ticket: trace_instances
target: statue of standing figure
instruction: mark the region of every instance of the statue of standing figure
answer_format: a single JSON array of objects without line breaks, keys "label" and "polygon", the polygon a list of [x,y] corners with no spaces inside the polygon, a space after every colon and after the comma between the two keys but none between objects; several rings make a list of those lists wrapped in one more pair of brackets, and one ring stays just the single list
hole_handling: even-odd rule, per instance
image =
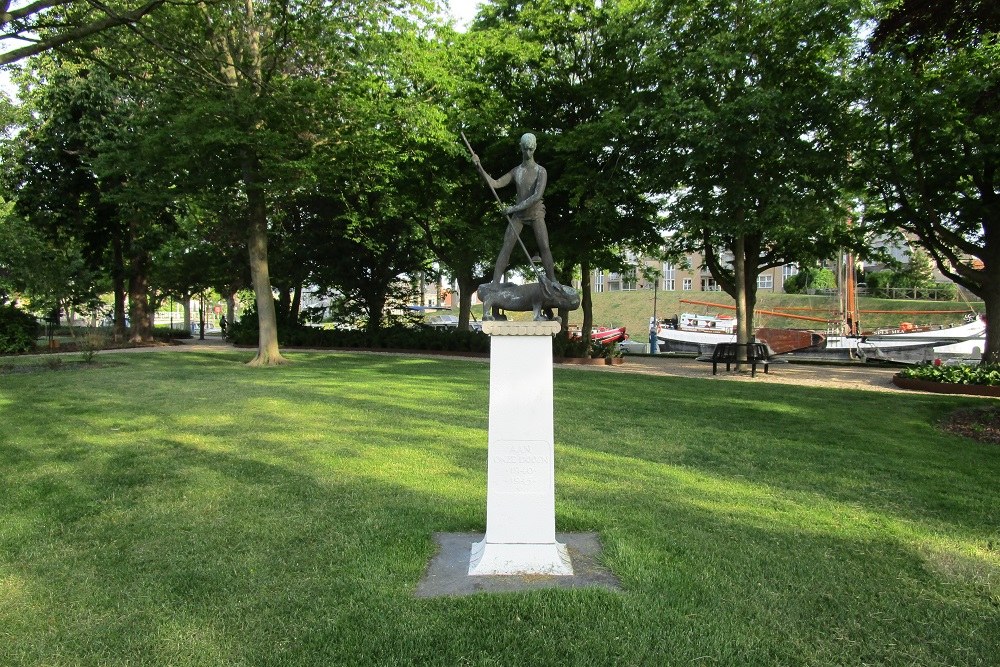
[{"label": "statue of standing figure", "polygon": [[[503,244],[496,262],[492,282],[480,286],[479,295],[483,303],[484,319],[494,319],[490,311],[494,308],[517,311],[532,310],[536,320],[551,319],[552,308],[577,309],[580,303],[579,296],[572,288],[560,285],[556,279],[545,221],[545,209],[543,197],[547,182],[547,171],[533,159],[538,142],[533,134],[527,133],[520,138],[522,161],[499,179],[493,179],[481,165],[479,157],[469,147],[475,167],[493,190],[515,183],[517,193],[516,203],[503,209],[508,222]],[[530,225],[534,233],[545,276],[539,275],[537,284],[521,285],[502,282],[514,246],[519,242],[520,233],[525,225]]]},{"label": "statue of standing figure", "polygon": [[483,168],[477,155],[473,154],[473,162],[484,179],[495,189],[506,187],[513,181],[517,190],[517,199],[515,204],[504,210],[510,221],[505,234],[503,245],[496,262],[492,283],[499,284],[509,264],[510,257],[521,231],[525,225],[530,225],[533,230],[546,277],[552,282],[556,282],[554,270],[554,263],[549,245],[547,230],[545,223],[545,209],[543,197],[547,181],[547,173],[545,168],[535,162],[534,155],[537,145],[535,135],[526,132],[520,139],[522,162],[498,179],[493,179]]}]

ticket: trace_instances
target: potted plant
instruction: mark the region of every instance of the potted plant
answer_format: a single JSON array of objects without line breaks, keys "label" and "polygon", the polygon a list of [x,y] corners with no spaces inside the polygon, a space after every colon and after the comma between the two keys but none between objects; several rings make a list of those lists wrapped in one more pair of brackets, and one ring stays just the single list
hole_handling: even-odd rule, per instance
[{"label": "potted plant", "polygon": [[623,354],[620,346],[616,343],[607,344],[593,343],[592,356],[595,358],[602,358],[606,365],[619,365],[623,363]]}]

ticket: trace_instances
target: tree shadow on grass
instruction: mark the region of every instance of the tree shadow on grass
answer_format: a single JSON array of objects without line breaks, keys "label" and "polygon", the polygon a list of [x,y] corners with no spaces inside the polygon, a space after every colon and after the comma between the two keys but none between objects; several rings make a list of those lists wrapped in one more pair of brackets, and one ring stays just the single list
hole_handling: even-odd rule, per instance
[{"label": "tree shadow on grass", "polygon": [[[217,452],[170,440],[154,448],[140,443],[118,447],[113,455],[77,460],[72,481],[35,501],[46,521],[21,535],[16,549],[7,541],[4,572],[20,581],[21,597],[2,613],[16,639],[0,652],[13,664],[51,662],[70,654],[77,665],[102,662],[253,664],[456,664],[471,654],[503,664],[571,662],[651,664],[709,656],[728,663],[848,662],[897,661],[903,654],[922,664],[955,661],[959,628],[974,633],[966,649],[983,650],[994,638],[982,605],[940,598],[902,545],[876,538],[830,534],[805,535],[794,526],[706,508],[689,488],[665,495],[655,475],[635,475],[632,499],[601,488],[566,489],[572,512],[590,513],[604,535],[609,563],[625,578],[628,594],[553,591],[452,600],[414,600],[410,594],[432,552],[431,532],[481,529],[483,497],[459,499],[384,480],[376,471],[331,474],[259,459],[259,452]],[[55,507],[90,507],[91,512],[61,517]],[[940,632],[928,641],[924,631],[932,620]],[[574,472],[585,465],[566,456],[564,462]]]},{"label": "tree shadow on grass", "polygon": [[[713,386],[710,405],[699,387],[669,380],[631,384],[605,376],[587,383],[582,398],[557,375],[557,501],[559,530],[597,530],[604,536],[607,563],[626,581],[627,593],[553,591],[452,600],[413,600],[410,594],[432,553],[431,533],[483,530],[485,513],[485,431],[472,421],[486,408],[481,366],[442,361],[396,366],[391,361],[320,359],[255,374],[208,352],[202,361],[137,363],[89,386],[53,385],[60,398],[36,403],[26,393],[9,396],[16,411],[40,408],[36,418],[0,439],[4,495],[0,500],[0,662],[14,664],[64,663],[217,664],[664,664],[710,657],[727,664],[906,662],[924,664],[972,662],[997,640],[989,598],[960,579],[950,592],[897,529],[885,531],[878,521],[946,525],[965,505],[964,495],[985,483],[968,469],[983,459],[958,457],[951,483],[970,475],[950,505],[937,507],[934,494],[920,496],[920,475],[905,462],[912,456],[922,465],[940,460],[908,439],[926,432],[925,401],[886,404],[904,425],[902,443],[889,424],[872,429],[889,441],[886,463],[868,472],[876,448],[846,437],[845,417],[860,406],[823,390],[751,393]],[[717,417],[720,404],[741,424],[769,423],[736,437]],[[981,535],[988,510],[954,521]],[[423,406],[406,402],[406,392],[437,384]],[[883,498],[912,497],[914,506],[886,507]],[[831,412],[830,401],[843,403],[821,430],[813,423]],[[393,391],[372,390],[372,376],[382,379]],[[370,414],[384,414],[381,432]],[[817,445],[820,433],[839,435]],[[861,469],[868,486],[853,481]]]},{"label": "tree shadow on grass", "polygon": [[[995,530],[996,516],[983,499],[1000,469],[1000,451],[940,433],[934,426],[937,419],[968,400],[921,396],[875,396],[862,392],[740,383],[712,383],[676,378],[646,378],[643,393],[631,392],[624,404],[607,406],[598,414],[593,413],[593,401],[579,392],[557,391],[557,441],[612,455],[700,470],[709,475],[761,484],[771,488],[819,494],[834,501],[860,504],[873,511],[887,510],[906,519],[937,521],[982,535]],[[620,375],[598,376],[588,387],[590,395],[619,396],[628,392],[628,379]],[[574,416],[588,412],[594,417],[582,420]]]}]

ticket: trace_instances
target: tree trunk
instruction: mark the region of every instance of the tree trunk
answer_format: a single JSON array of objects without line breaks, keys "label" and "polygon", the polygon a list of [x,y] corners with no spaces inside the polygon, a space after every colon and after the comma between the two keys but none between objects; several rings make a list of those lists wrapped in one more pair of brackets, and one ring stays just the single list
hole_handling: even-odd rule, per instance
[{"label": "tree trunk", "polygon": [[301,307],[302,287],[301,283],[297,283],[295,287],[289,307],[287,321],[289,328],[295,327],[298,323],[298,317]]},{"label": "tree trunk", "polygon": [[227,321],[231,326],[235,321],[235,293],[231,293],[226,296],[226,315]]},{"label": "tree trunk", "polygon": [[468,330],[471,317],[471,308],[472,296],[476,288],[474,276],[462,274],[457,277],[459,292],[459,312],[458,331],[464,331]]},{"label": "tree trunk", "polygon": [[586,345],[589,347],[591,340],[591,334],[593,326],[593,307],[591,285],[591,267],[588,259],[581,260],[581,272],[582,276],[581,285],[581,305],[583,318],[581,328],[581,334]]},{"label": "tree trunk", "polygon": [[381,329],[387,296],[384,291],[377,294],[372,294],[367,301],[368,319],[366,330],[369,333],[374,333]]},{"label": "tree trunk", "polygon": [[[574,266],[571,265],[567,267],[563,264],[563,268],[557,273],[557,278],[562,285],[572,285],[573,270]],[[558,315],[561,325],[560,333],[564,334],[568,334],[570,311],[568,308],[558,308]]]},{"label": "tree trunk", "polygon": [[112,241],[112,283],[114,295],[113,318],[113,339],[117,342],[125,341],[127,335],[127,330],[125,326],[127,297],[122,239],[116,234]]},{"label": "tree trunk", "polygon": [[282,323],[282,325],[286,325],[290,320],[289,314],[291,310],[291,295],[290,290],[280,285],[276,287],[278,294],[278,299],[276,307],[276,317],[277,321]]},{"label": "tree trunk", "polygon": [[133,235],[130,254],[128,287],[129,293],[130,318],[131,322],[129,340],[133,344],[153,341],[152,330],[152,319],[149,298],[149,274],[151,259],[148,252],[142,248],[140,243],[136,242]]},{"label": "tree trunk", "polygon": [[277,323],[268,265],[266,206],[264,194],[258,179],[258,164],[255,156],[245,156],[243,163],[243,178],[248,200],[249,233],[248,246],[251,277],[256,300],[259,326],[257,355],[249,362],[249,366],[267,366],[288,363],[280,354],[277,333]]},{"label": "tree trunk", "polygon": [[985,347],[982,358],[981,365],[987,365],[1000,364],[1000,282],[992,281],[984,281],[984,285],[980,292],[979,296],[983,299],[986,317],[986,330]]},{"label": "tree trunk", "polygon": [[[733,247],[734,261],[734,274],[737,328],[737,344],[741,346],[738,359],[742,361],[746,360],[747,345],[750,341],[750,335],[752,325],[747,298],[747,282],[746,239],[744,235],[739,235],[735,238]],[[737,363],[738,371],[741,365]]]},{"label": "tree trunk", "polygon": [[198,309],[199,317],[199,340],[205,340],[205,327],[206,323],[205,300],[205,294],[203,292],[199,294],[199,305]]},{"label": "tree trunk", "polygon": [[183,303],[183,326],[186,331],[191,332],[191,303],[190,305],[192,294],[184,294],[182,299]]}]

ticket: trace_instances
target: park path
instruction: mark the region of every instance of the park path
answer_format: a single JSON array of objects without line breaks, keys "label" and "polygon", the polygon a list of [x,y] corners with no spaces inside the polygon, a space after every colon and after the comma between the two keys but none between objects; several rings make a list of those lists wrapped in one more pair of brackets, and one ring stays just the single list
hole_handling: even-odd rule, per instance
[{"label": "park path", "polygon": [[[667,355],[650,356],[629,356],[621,366],[589,366],[561,364],[556,367],[583,372],[602,372],[695,378],[716,381],[754,382],[766,384],[787,384],[801,386],[829,387],[882,392],[905,392],[890,382],[897,369],[858,365],[830,365],[795,363],[772,364],[768,375],[759,370],[752,379],[749,372],[727,372],[721,367],[717,375],[712,375],[711,364],[698,362],[692,359]],[[163,352],[180,353],[194,351],[237,351],[252,356],[253,349],[235,347],[218,336],[207,336],[203,341],[196,338],[180,340],[180,344],[117,349],[100,351],[101,355],[109,354]],[[387,352],[379,351],[284,348],[286,352],[330,353],[329,352],[458,359],[487,363],[487,358],[415,352]],[[59,353],[72,355],[80,352]]]},{"label": "park path", "polygon": [[[565,364],[556,367],[589,372],[631,373],[660,376],[672,376],[722,381],[732,381],[842,388],[886,392],[908,391],[892,385],[891,378],[899,369],[860,365],[838,365],[795,363],[771,364],[769,373],[764,374],[760,368],[753,379],[749,372],[726,372],[723,366],[713,377],[711,364],[696,361],[690,358],[658,355],[653,357],[630,356],[619,366],[585,366]],[[160,348],[179,350],[197,349],[204,350],[238,350],[219,338],[209,338],[204,341],[193,339],[183,341],[183,345]],[[404,356],[442,357],[486,362],[488,359],[446,355],[430,355],[417,352],[409,353],[348,350],[355,353]],[[328,352],[332,350],[320,349],[297,349],[288,351]]]}]

